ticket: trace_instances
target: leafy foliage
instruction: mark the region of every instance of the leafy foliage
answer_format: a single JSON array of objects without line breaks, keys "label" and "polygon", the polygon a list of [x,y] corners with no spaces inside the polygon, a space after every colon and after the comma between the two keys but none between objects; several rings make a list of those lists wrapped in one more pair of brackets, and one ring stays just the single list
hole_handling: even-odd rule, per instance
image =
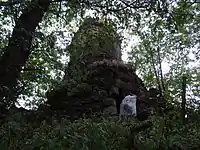
[{"label": "leafy foliage", "polygon": [[[18,101],[31,108],[33,108],[46,100],[46,91],[59,85],[64,75],[64,68],[68,61],[69,50],[65,48],[70,44],[72,37],[77,30],[81,22],[88,16],[98,17],[108,20],[112,20],[117,26],[118,32],[124,33],[123,42],[127,43],[126,38],[139,40],[128,45],[130,47],[129,62],[136,68],[137,72],[143,79],[147,87],[158,87],[167,102],[167,111],[164,117],[153,116],[149,121],[153,124],[149,127],[138,131],[134,129],[144,123],[131,120],[126,122],[103,119],[81,119],[74,122],[69,122],[64,119],[61,123],[55,122],[51,124],[41,123],[35,127],[33,122],[31,123],[18,114],[13,115],[9,120],[0,126],[0,147],[2,150],[29,149],[111,149],[128,149],[127,147],[135,149],[200,149],[199,110],[200,104],[199,100],[200,74],[199,59],[200,55],[199,46],[200,31],[199,29],[200,19],[199,15],[200,5],[195,3],[191,3],[186,0],[168,1],[164,0],[132,1],[117,0],[73,1],[68,1],[52,2],[48,11],[34,33],[31,49],[31,53],[29,59],[23,67],[15,92],[10,95],[12,103]],[[11,36],[12,29],[25,8],[30,7],[30,1],[26,0],[17,1],[0,1],[0,56],[2,56]],[[187,76],[187,123],[183,126],[180,116],[181,87],[183,74]],[[123,50],[127,50],[125,45]],[[94,32],[91,36],[95,36]]]},{"label": "leafy foliage", "polygon": [[80,119],[74,122],[70,122],[64,119],[60,123],[55,120],[50,124],[41,123],[39,126],[35,127],[28,123],[24,123],[18,120],[12,120],[6,123],[1,126],[0,139],[0,145],[1,149],[5,150],[10,149],[14,150],[19,149],[25,150],[28,149],[70,149],[75,150],[84,149],[82,150],[91,149],[126,149],[131,147],[142,150],[145,149],[174,149],[172,150],[181,149],[198,149],[200,145],[199,144],[200,137],[199,122],[189,122],[184,127],[177,118],[172,119],[159,117],[152,117],[151,119],[145,122],[139,122],[133,119],[124,120],[108,119],[103,118],[95,119]]},{"label": "leafy foliage", "polygon": [[[180,101],[181,88],[182,78],[183,74],[187,76],[187,96],[188,100],[187,103],[190,103],[194,97],[198,102],[199,96],[191,96],[200,90],[194,87],[196,87],[198,75],[200,70],[197,64],[199,64],[198,57],[199,53],[197,48],[199,44],[196,43],[199,34],[196,30],[196,25],[199,24],[199,14],[198,16],[199,4],[194,4],[188,3],[184,1],[177,1],[177,3],[168,7],[171,8],[171,12],[169,12],[168,16],[172,16],[171,24],[169,21],[170,18],[163,18],[156,14],[152,13],[150,18],[146,18],[144,13],[140,22],[140,26],[135,30],[130,31],[134,34],[138,35],[139,40],[138,44],[133,46],[131,51],[129,53],[129,59],[131,63],[135,66],[138,73],[144,80],[146,85],[149,87],[155,87],[159,88],[167,100],[173,99],[173,101]],[[192,79],[195,82],[191,82]],[[194,24],[191,22],[195,22]],[[195,93],[195,89],[197,90]],[[193,105],[197,105],[193,103]]]},{"label": "leafy foliage", "polygon": [[[170,3],[162,0],[156,1],[142,1],[138,2],[124,1],[109,1],[100,0],[91,2],[85,1],[64,1],[51,3],[49,10],[45,15],[34,34],[34,39],[32,43],[32,53],[21,74],[21,76],[13,101],[16,101],[17,97],[22,101],[26,101],[26,105],[33,107],[35,103],[39,104],[46,100],[45,92],[53,87],[57,86],[60,81],[61,83],[64,72],[64,67],[68,61],[68,55],[70,48],[65,49],[70,43],[73,35],[84,18],[88,16],[99,17],[105,20],[111,20],[117,24],[118,32],[128,32],[124,37],[123,43],[126,43],[126,38],[132,38],[132,34],[139,39],[139,43],[133,43],[130,54],[130,61],[136,69],[138,73],[143,79],[147,87],[157,87],[161,86],[163,92],[167,97],[174,95],[182,88],[177,83],[181,81],[182,74],[187,74],[188,78],[188,90],[191,94],[187,95],[194,101],[198,95],[198,75],[199,71],[198,64],[199,51],[197,50],[199,46],[198,41],[200,35],[198,30],[199,22],[199,5],[194,3],[189,3],[183,0],[174,1]],[[12,28],[23,9],[29,6],[30,1],[22,1],[18,2],[4,2],[0,3],[2,12],[1,19],[1,39],[2,39],[0,47],[2,52],[8,41],[8,37],[10,37]],[[165,73],[163,64],[168,64],[170,68]],[[190,67],[192,63],[197,65]],[[126,51],[126,46],[122,46]],[[180,96],[176,95],[176,100]],[[5,26],[11,25],[9,28]],[[94,32],[92,36],[96,36]]]}]

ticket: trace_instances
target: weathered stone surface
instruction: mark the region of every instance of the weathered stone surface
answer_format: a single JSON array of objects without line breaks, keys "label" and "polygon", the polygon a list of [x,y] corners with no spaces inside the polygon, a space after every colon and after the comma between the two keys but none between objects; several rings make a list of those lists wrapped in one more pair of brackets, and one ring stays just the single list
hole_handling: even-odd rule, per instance
[{"label": "weathered stone surface", "polygon": [[[98,21],[89,19],[82,25],[72,41],[72,45],[69,47],[70,57],[70,61],[66,69],[66,74],[63,81],[63,84],[55,89],[49,94],[47,104],[48,102],[53,110],[65,110],[67,115],[72,118],[76,118],[80,117],[84,115],[89,116],[96,112],[101,113],[108,115],[119,114],[120,103],[126,95],[133,94],[137,96],[137,114],[141,114],[148,110],[150,106],[148,92],[141,80],[135,73],[133,68],[129,65],[123,63],[121,59],[120,42],[119,37],[111,26],[110,24],[98,23]],[[91,30],[94,31],[95,35],[92,33],[84,37],[83,35]],[[93,43],[86,44],[92,37],[95,42]],[[88,25],[85,28],[84,25]],[[92,24],[87,24],[89,22]],[[106,37],[101,37],[104,35]]]},{"label": "weathered stone surface", "polygon": [[112,98],[105,98],[102,102],[104,106],[112,106],[116,107],[116,100]]},{"label": "weathered stone surface", "polygon": [[66,49],[68,50],[70,54],[70,58],[71,62],[83,61],[86,60],[91,59],[94,57],[102,57],[100,58],[106,57],[110,57],[114,59],[121,60],[121,41],[119,36],[116,32],[115,25],[111,22],[102,22],[97,19],[91,18],[86,18],[85,20],[75,35],[70,46]]},{"label": "weathered stone surface", "polygon": [[103,115],[106,116],[116,116],[117,115],[117,111],[116,107],[112,106],[108,107],[103,110]]}]

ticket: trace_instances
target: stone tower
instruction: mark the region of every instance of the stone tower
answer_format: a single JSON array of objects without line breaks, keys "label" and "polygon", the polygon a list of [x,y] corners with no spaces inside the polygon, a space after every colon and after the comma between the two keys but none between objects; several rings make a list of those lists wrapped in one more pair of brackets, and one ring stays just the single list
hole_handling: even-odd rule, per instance
[{"label": "stone tower", "polygon": [[70,61],[67,67],[65,76],[61,85],[50,92],[47,103],[50,104],[52,109],[58,111],[62,111],[71,118],[78,118],[84,115],[89,116],[95,113],[106,115],[117,115],[119,112],[119,107],[122,100],[125,96],[131,93],[137,95],[137,114],[141,114],[145,111],[147,111],[150,106],[148,102],[148,93],[141,80],[135,73],[133,68],[122,61],[121,56],[121,43],[120,36],[117,34],[115,25],[110,21],[100,21],[97,19],[87,17],[75,35],[70,46],[67,49],[70,56]]}]

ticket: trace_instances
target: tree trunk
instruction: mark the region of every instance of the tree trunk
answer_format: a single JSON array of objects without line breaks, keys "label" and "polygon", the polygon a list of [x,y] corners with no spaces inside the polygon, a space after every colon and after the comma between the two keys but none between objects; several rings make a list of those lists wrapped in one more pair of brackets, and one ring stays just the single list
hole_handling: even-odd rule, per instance
[{"label": "tree trunk", "polygon": [[161,93],[159,94],[162,94],[162,96],[165,91],[165,86],[164,81],[162,68],[161,61],[160,51],[160,47],[158,46],[157,48],[158,56],[159,70],[160,77],[161,83],[162,91],[160,91]]},{"label": "tree trunk", "polygon": [[183,76],[182,87],[182,100],[181,109],[181,113],[182,123],[185,124],[185,120],[186,110],[185,106],[186,108],[186,78],[187,77]]},{"label": "tree trunk", "polygon": [[[11,38],[9,39],[9,43],[5,50],[5,51],[3,55],[0,60],[0,84],[1,88],[3,86],[7,88],[12,93],[14,89],[17,84],[17,79],[18,79],[23,66],[24,66],[31,52],[30,49],[32,41],[33,33],[44,15],[45,12],[47,11],[50,4],[50,0],[39,0],[37,1],[33,0],[30,4],[22,13],[20,17],[19,17],[13,30]],[[1,91],[0,95],[0,99],[1,99],[5,96]]]}]

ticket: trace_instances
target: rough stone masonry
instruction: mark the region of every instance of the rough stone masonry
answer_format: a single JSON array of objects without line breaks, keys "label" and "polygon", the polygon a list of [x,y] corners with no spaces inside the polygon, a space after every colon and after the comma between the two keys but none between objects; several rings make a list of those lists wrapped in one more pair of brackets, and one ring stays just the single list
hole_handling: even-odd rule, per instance
[{"label": "rough stone masonry", "polygon": [[137,115],[144,120],[148,115],[150,106],[148,92],[140,78],[136,74],[134,70],[131,66],[124,63],[121,58],[121,40],[119,35],[117,34],[115,25],[110,21],[99,21],[98,19],[90,18],[86,18],[75,35],[70,46],[67,49],[70,57],[70,61],[68,64],[62,84],[49,92],[47,103],[51,105],[51,109],[65,113],[69,118],[74,119],[84,116],[90,116],[96,113],[106,116],[119,115],[120,104],[123,98],[131,93],[137,96]]}]

